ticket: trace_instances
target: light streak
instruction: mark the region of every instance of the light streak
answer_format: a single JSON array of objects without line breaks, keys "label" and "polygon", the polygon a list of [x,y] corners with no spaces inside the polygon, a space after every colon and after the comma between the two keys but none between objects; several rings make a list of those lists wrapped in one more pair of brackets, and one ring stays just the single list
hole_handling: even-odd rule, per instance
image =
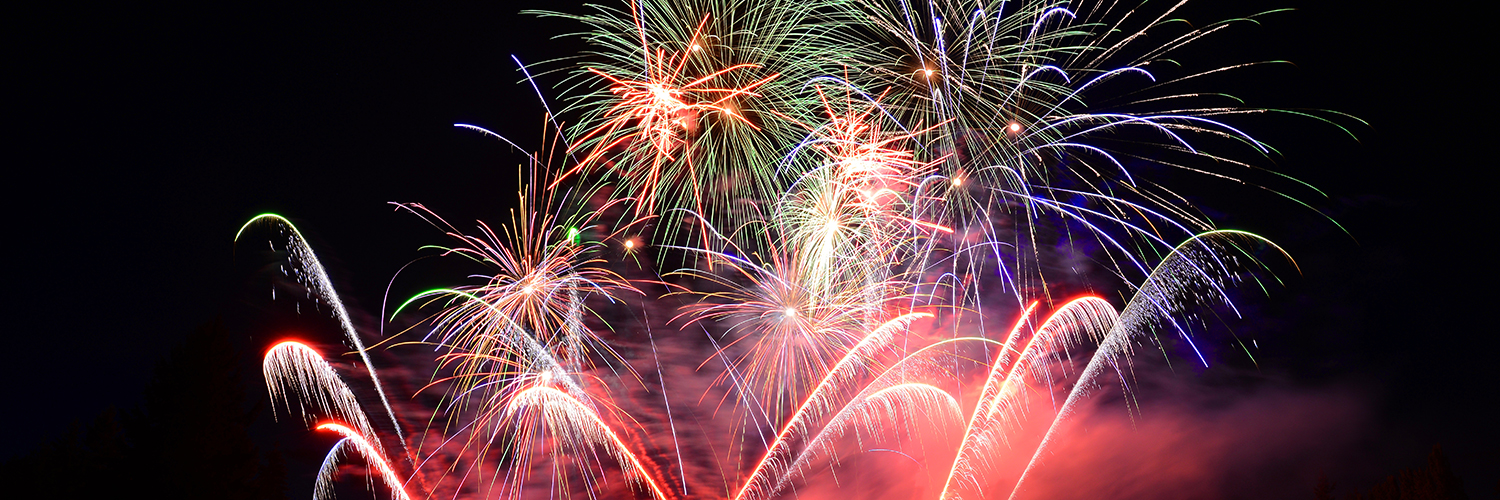
[{"label": "light streak", "polygon": [[545,416],[543,420],[559,439],[603,443],[612,455],[628,466],[632,478],[645,485],[656,499],[668,498],[629,447],[593,410],[568,393],[541,384],[523,390],[513,395],[506,411],[513,414],[527,408],[540,407]]},{"label": "light streak", "polygon": [[[385,485],[391,490],[393,498],[399,500],[411,500],[405,490],[403,482],[399,479],[382,453],[372,445],[370,441],[358,432],[342,424],[334,422],[326,422],[317,426],[316,430],[325,430],[334,432],[345,438],[360,454],[371,467],[375,468]],[[344,444],[345,440],[339,443]]]},{"label": "light streak", "polygon": [[[1244,183],[1260,182],[1251,158],[1273,151],[1227,119],[1265,110],[1176,85],[1253,63],[1173,75],[1180,49],[1243,19],[1170,30],[1181,3],[1165,7],[1022,0],[975,4],[946,0],[882,2],[777,0],[741,5],[709,0],[629,0],[628,8],[600,6],[594,15],[550,14],[583,23],[589,49],[558,88],[567,108],[545,117],[555,136],[527,156],[529,174],[508,224],[462,231],[419,203],[396,205],[433,225],[455,243],[424,249],[478,267],[470,282],[418,292],[381,320],[394,322],[417,311],[412,344],[434,348],[435,369],[422,390],[441,394],[419,442],[438,446],[412,450],[367,350],[324,269],[297,229],[275,213],[254,217],[239,230],[237,242],[256,221],[270,223],[285,236],[291,271],[315,304],[328,306],[365,369],[425,496],[470,493],[520,499],[534,471],[550,473],[549,495],[604,495],[612,458],[631,484],[662,500],[679,480],[684,498],[708,495],[683,459],[693,443],[667,396],[664,363],[680,362],[646,332],[663,395],[639,399],[620,387],[649,388],[629,359],[634,322],[592,308],[635,311],[686,300],[669,323],[692,323],[706,334],[708,360],[724,366],[706,386],[739,423],[724,459],[754,465],[722,472],[725,498],[769,499],[807,476],[819,459],[837,465],[841,436],[875,436],[901,421],[960,431],[952,462],[931,469],[896,446],[863,449],[902,454],[944,482],[938,500],[995,489],[997,458],[1025,417],[1029,391],[1051,392],[1059,358],[1086,354],[1088,361],[1042,439],[1011,490],[1014,498],[1102,372],[1127,366],[1137,343],[1162,345],[1156,331],[1178,335],[1208,365],[1189,324],[1192,307],[1231,304],[1227,288],[1252,281],[1264,288],[1262,254],[1285,258],[1285,251],[1253,233],[1218,228],[1187,196],[1167,189],[1142,163]],[[262,363],[269,395],[289,409],[295,392],[303,417],[335,419],[316,428],[341,434],[320,470],[314,496],[328,496],[343,452],[358,451],[399,498],[407,496],[357,396],[319,352],[299,341],[270,347]],[[627,281],[605,256],[624,254],[658,280]],[[626,407],[664,413],[665,431],[640,423]],[[985,378],[966,416],[964,384]],[[1092,273],[1124,286],[1095,295]],[[992,322],[1018,312],[1010,330],[990,332]],[[1129,300],[1120,313],[1104,298],[1109,291]],[[678,458],[675,472],[652,460],[670,453]],[[458,127],[518,144],[476,125]],[[1076,271],[1078,261],[1099,269]]]},{"label": "light streak", "polygon": [[[329,417],[352,423],[363,436],[376,436],[356,397],[319,352],[298,341],[289,340],[280,342],[267,351],[263,359],[263,373],[274,411],[278,398],[291,411],[290,394],[295,393],[301,396],[300,406],[303,417],[309,421],[317,417]],[[373,440],[371,444],[383,455],[385,450],[378,440]],[[307,404],[314,406],[317,413],[308,412]]]}]

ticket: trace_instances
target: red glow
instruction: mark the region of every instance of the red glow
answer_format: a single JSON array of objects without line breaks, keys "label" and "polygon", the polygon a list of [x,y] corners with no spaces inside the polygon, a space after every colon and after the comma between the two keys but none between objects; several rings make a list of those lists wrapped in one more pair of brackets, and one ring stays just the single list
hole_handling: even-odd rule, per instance
[{"label": "red glow", "polygon": [[325,422],[317,426],[316,430],[327,430],[332,431],[350,440],[365,459],[367,463],[376,469],[381,475],[383,480],[397,498],[404,500],[409,500],[403,484],[395,474],[385,457],[372,446],[367,438],[358,432],[340,423],[334,422]]},{"label": "red glow", "polygon": [[265,354],[263,357],[271,355],[270,353],[284,346],[290,346],[293,348],[301,348],[306,349],[318,354],[321,355],[317,350],[312,348],[299,340],[289,339],[280,342],[267,349]]}]

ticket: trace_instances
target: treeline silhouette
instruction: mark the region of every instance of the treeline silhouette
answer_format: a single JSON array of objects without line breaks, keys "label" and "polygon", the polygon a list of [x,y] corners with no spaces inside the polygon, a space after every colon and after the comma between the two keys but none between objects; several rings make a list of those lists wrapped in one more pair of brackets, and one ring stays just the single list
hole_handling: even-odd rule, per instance
[{"label": "treeline silhouette", "polygon": [[87,424],[75,420],[69,431],[0,466],[7,498],[105,498],[140,494],[157,498],[210,498],[240,500],[287,499],[285,466],[280,450],[259,450],[251,438],[248,427],[264,409],[263,398],[246,399],[244,358],[218,320],[201,326],[157,365],[140,409],[107,409]]},{"label": "treeline silhouette", "polygon": [[[1460,478],[1453,473],[1440,445],[1435,445],[1429,454],[1426,467],[1401,470],[1398,474],[1386,477],[1363,493],[1357,489],[1350,491],[1344,496],[1344,500],[1468,500]],[[1324,473],[1319,476],[1317,483],[1313,489],[1316,500],[1335,500],[1335,486]]]}]

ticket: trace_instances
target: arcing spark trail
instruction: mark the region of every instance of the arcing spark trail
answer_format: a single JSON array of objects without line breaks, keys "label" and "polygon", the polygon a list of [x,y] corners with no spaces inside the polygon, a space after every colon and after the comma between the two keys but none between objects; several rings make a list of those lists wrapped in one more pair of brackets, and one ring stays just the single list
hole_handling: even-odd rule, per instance
[{"label": "arcing spark trail", "polygon": [[[1171,56],[1248,18],[1199,26],[1173,22],[1181,3],[1163,10],[1111,2],[954,2],[667,0],[591,7],[592,14],[542,13],[581,21],[592,52],[564,67],[565,129],[530,157],[529,177],[509,225],[467,234],[419,204],[398,204],[458,242],[429,251],[473,264],[475,283],[421,292],[400,304],[397,314],[428,313],[407,343],[435,347],[437,370],[424,390],[443,394],[425,431],[404,433],[360,338],[313,252],[286,219],[268,215],[251,220],[280,227],[301,283],[332,307],[396,429],[380,436],[334,368],[305,344],[285,342],[266,354],[267,389],[289,408],[294,393],[303,410],[346,438],[328,456],[332,464],[352,445],[397,497],[691,496],[760,499],[789,494],[863,450],[891,451],[923,468],[918,495],[943,499],[1018,496],[1063,422],[1112,372],[1128,394],[1135,346],[1163,348],[1162,332],[1198,347],[1188,320],[1194,307],[1232,305],[1227,289],[1268,269],[1256,256],[1286,254],[1256,234],[1221,229],[1149,172],[1164,168],[1233,179],[1221,166],[1247,171],[1270,148],[1220,119],[1265,111],[1185,86],[1201,75],[1244,68],[1244,63],[1182,71]],[[1056,414],[1037,443],[1021,434],[1031,405],[1051,400]],[[997,456],[1031,457],[1021,470],[1006,472]],[[389,460],[382,439],[396,440],[408,460]],[[657,355],[664,329],[679,356]],[[1130,297],[1119,311],[1097,287]],[[316,496],[326,496],[331,475],[321,475]],[[650,359],[632,354],[649,339]],[[1085,273],[1066,259],[1097,265]]]}]

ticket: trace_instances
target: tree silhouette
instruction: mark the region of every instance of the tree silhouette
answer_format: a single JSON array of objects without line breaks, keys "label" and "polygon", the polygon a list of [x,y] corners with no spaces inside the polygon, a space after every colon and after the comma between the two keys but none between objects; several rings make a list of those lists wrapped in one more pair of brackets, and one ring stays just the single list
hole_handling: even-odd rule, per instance
[{"label": "tree silhouette", "polygon": [[[1346,496],[1346,500],[1468,500],[1461,479],[1453,473],[1446,458],[1443,454],[1440,445],[1435,445],[1429,454],[1426,467],[1403,470],[1396,475],[1389,476],[1372,487],[1367,494],[1362,495],[1356,490],[1351,492]],[[1319,484],[1314,489],[1315,493],[1321,494],[1319,487],[1326,483],[1326,477],[1320,477]],[[1317,496],[1322,499],[1327,497]]]},{"label": "tree silhouette", "polygon": [[1335,500],[1333,492],[1336,485],[1330,481],[1325,473],[1320,472],[1317,482],[1313,489],[1315,500]]}]

